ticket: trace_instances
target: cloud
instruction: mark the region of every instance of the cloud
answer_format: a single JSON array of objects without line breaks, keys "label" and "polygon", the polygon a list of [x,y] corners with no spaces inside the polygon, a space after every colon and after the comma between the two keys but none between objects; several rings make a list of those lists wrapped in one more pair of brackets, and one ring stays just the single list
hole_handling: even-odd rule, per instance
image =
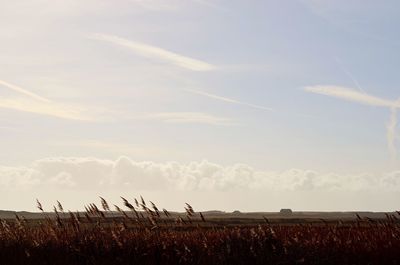
[{"label": "cloud", "polygon": [[334,57],[334,59],[340,68],[350,79],[359,91],[366,93],[364,89],[363,89],[358,81],[351,72],[346,69],[340,59],[336,57]]},{"label": "cloud", "polygon": [[394,157],[395,158],[397,154],[396,145],[396,130],[398,122],[397,113],[396,109],[392,107],[391,112],[390,119],[387,125],[387,131],[388,147],[390,152],[393,158]]},{"label": "cloud", "polygon": [[400,103],[397,101],[395,101],[384,99],[364,93],[355,90],[350,88],[337,86],[321,85],[316,86],[311,86],[305,87],[305,91],[324,95],[334,97],[367,105],[374,106],[394,108],[400,108]]},{"label": "cloud", "polygon": [[202,124],[223,125],[232,125],[234,124],[231,119],[215,116],[207,113],[197,112],[159,112],[157,113],[149,113],[138,116],[138,119],[160,120],[167,123],[198,123]]},{"label": "cloud", "polygon": [[5,130],[15,131],[19,131],[16,127],[10,126],[0,126],[0,129]]},{"label": "cloud", "polygon": [[64,119],[84,121],[113,121],[126,117],[139,120],[156,120],[168,123],[193,123],[219,125],[234,125],[233,121],[230,119],[202,112],[161,112],[134,114],[135,113],[127,113],[119,111],[107,110],[95,108],[85,108],[57,103],[26,90],[1,80],[0,81],[0,85],[4,85],[21,94],[29,96],[29,98],[23,98],[17,97],[0,99],[0,108],[4,108],[9,109],[59,118]]},{"label": "cloud", "polygon": [[3,80],[0,80],[0,86],[4,86],[17,92],[30,97],[33,99],[48,103],[51,102],[50,100],[46,98],[32,92],[15,85],[7,82]]},{"label": "cloud", "polygon": [[393,159],[396,159],[397,155],[396,144],[396,130],[398,122],[397,117],[397,111],[400,107],[400,100],[392,100],[384,99],[361,92],[357,91],[353,89],[344,87],[336,86],[330,86],[321,85],[317,86],[311,86],[305,87],[305,91],[318,94],[334,97],[370,106],[385,107],[389,108],[391,112],[390,120],[387,126],[387,138],[389,150]]},{"label": "cloud", "polygon": [[225,10],[225,9],[213,3],[207,1],[201,0],[182,1],[180,0],[167,0],[169,1],[161,0],[129,0],[129,2],[141,8],[152,11],[176,11],[181,9],[192,2],[209,7],[221,10]]},{"label": "cloud", "polygon": [[77,120],[93,120],[88,115],[83,107],[76,107],[62,104],[51,101],[51,100],[20,87],[0,79],[0,86],[4,86],[22,95],[28,96],[26,98],[20,97],[10,97],[6,98],[4,97],[0,99],[0,108],[10,109],[25,112],[55,117],[64,119]]},{"label": "cloud", "polygon": [[2,98],[0,101],[0,108],[9,109],[29,113],[30,113],[70,120],[83,121],[99,121],[104,122],[120,120],[124,121],[129,120],[138,120],[159,121],[167,123],[191,123],[217,125],[237,125],[231,119],[202,112],[171,112],[137,113],[129,113],[122,111],[115,111],[108,109],[108,110],[91,107],[92,108],[86,108],[78,106],[74,106],[51,102],[39,102],[28,99],[20,98]]},{"label": "cloud", "polygon": [[215,66],[203,61],[184,56],[161,48],[138,42],[126,39],[116,36],[112,35],[100,34],[93,34],[91,38],[111,43],[115,45],[125,47],[131,50],[137,54],[149,58],[156,59],[164,61],[178,66],[189,70],[198,71],[209,71],[215,69]]},{"label": "cloud", "polygon": [[0,100],[0,108],[10,109],[25,112],[37,114],[59,118],[73,120],[87,121],[94,120],[89,115],[85,114],[85,110],[82,108],[75,107],[58,104],[51,102],[40,102],[18,98],[4,98]]},{"label": "cloud", "polygon": [[271,108],[267,107],[253,104],[244,102],[229,98],[220,96],[202,91],[198,90],[190,89],[184,89],[184,90],[189,92],[195,94],[210,98],[225,102],[233,104],[245,106],[257,109],[269,111],[275,111]]},{"label": "cloud", "polygon": [[231,13],[231,10],[229,9],[225,6],[219,5],[215,3],[215,1],[197,0],[191,0],[194,2],[201,5],[214,9],[225,12],[227,12]]},{"label": "cloud", "polygon": [[134,189],[156,191],[160,190],[179,191],[310,191],[389,191],[400,192],[400,170],[380,175],[368,174],[349,174],[321,173],[311,170],[292,169],[284,171],[263,171],[257,170],[245,164],[236,164],[228,166],[224,166],[206,161],[193,162],[187,163],[169,162],[159,163],[151,161],[134,161],[127,157],[121,157],[114,161],[94,158],[62,157],[58,158],[48,158],[35,161],[30,167],[8,167],[0,166],[0,189],[33,189],[37,187],[82,190],[102,190],[107,189],[121,191]]},{"label": "cloud", "polygon": [[[186,111],[172,112],[151,112],[137,113],[117,112],[110,112],[106,120],[116,121],[114,120],[130,121],[134,120],[139,121],[157,121],[165,123],[178,124],[182,124],[186,123],[197,124],[222,125],[236,125],[238,124],[231,119],[204,112],[190,112]],[[105,116],[105,114],[102,115]]]},{"label": "cloud", "polygon": [[33,168],[19,167],[14,167],[0,166],[0,187],[3,187],[4,189],[11,188],[24,189],[33,187],[39,184],[41,180],[35,177],[36,173]]},{"label": "cloud", "polygon": [[[395,10],[397,6],[395,0],[391,6],[390,4],[383,6],[378,3],[380,2],[372,2],[367,5],[360,6],[357,1],[347,1],[343,5],[344,1],[303,0],[302,0],[299,2],[304,4],[312,14],[334,27],[344,31],[353,35],[357,35],[361,37],[370,39],[376,41],[398,45],[398,41],[392,38],[388,38],[388,34],[383,34],[379,27],[375,26],[392,20],[398,14],[389,11]],[[384,15],[375,16],[384,10]]]},{"label": "cloud", "polygon": [[170,1],[150,0],[130,0],[128,1],[132,3],[139,7],[150,10],[155,11],[166,11],[177,10],[180,6],[180,2],[178,1]]}]

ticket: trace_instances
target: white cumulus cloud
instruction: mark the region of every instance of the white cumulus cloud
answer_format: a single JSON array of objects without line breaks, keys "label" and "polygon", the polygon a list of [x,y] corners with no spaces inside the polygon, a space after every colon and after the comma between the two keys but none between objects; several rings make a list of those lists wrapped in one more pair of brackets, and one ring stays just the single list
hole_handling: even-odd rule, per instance
[{"label": "white cumulus cloud", "polygon": [[224,166],[206,161],[192,162],[186,164],[175,162],[158,163],[150,161],[134,161],[127,157],[121,157],[114,161],[90,158],[59,157],[61,158],[48,158],[35,161],[30,167],[0,167],[0,181],[2,189],[24,189],[38,187],[60,187],[67,189],[71,188],[81,190],[95,190],[99,189],[124,190],[128,189],[147,190],[216,191],[242,190],[247,191],[255,190],[276,191],[319,191],[323,190],[330,191],[361,191],[365,190],[390,191],[400,191],[400,170],[379,175],[369,174],[348,174],[322,173],[311,170],[291,169],[284,171],[268,171],[257,170],[246,164],[236,164],[229,166]]}]

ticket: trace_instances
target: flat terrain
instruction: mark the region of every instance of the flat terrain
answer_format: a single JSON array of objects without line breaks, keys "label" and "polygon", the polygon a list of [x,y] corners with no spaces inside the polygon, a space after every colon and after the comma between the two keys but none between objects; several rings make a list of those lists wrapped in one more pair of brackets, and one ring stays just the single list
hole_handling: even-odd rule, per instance
[{"label": "flat terrain", "polygon": [[[229,225],[246,224],[257,224],[262,223],[279,224],[314,223],[335,223],[339,222],[346,223],[350,223],[357,222],[360,218],[365,220],[369,219],[373,221],[385,221],[389,215],[395,218],[400,217],[397,212],[294,212],[290,213],[270,212],[235,212],[207,211],[201,213],[209,223]],[[44,218],[47,216],[53,218],[57,215],[53,212],[44,212],[6,211],[0,211],[0,219],[10,220],[15,219],[16,216],[23,217],[29,220],[39,220]],[[125,216],[118,212],[105,212],[105,216],[109,219],[120,219]],[[161,216],[162,219],[172,220],[178,217],[186,218],[186,213],[182,212],[170,212],[171,217],[167,218]],[[68,213],[58,215],[62,218],[69,218]],[[196,222],[201,220],[198,216],[192,219]],[[79,215],[84,215],[84,212],[79,212]],[[133,216],[129,211],[128,214]]]},{"label": "flat terrain", "polygon": [[302,264],[325,265],[366,265],[400,264],[400,213],[329,213],[297,212],[284,214],[280,213],[225,213],[214,211],[201,213],[195,212],[189,207],[185,213],[172,213],[150,209],[145,205],[139,210],[127,203],[131,210],[112,212],[104,205],[105,210],[99,210],[94,204],[85,212],[73,213],[55,209],[53,213],[3,212],[0,228],[0,259],[2,264],[13,265],[72,265],[96,265],[155,264],[217,264],[221,265],[242,264],[279,264],[283,265]]}]

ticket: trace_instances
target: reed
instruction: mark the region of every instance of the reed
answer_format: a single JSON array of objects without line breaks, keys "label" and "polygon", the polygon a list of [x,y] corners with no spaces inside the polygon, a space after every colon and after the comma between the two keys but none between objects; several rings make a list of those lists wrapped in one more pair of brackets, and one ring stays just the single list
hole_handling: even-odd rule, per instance
[{"label": "reed", "polygon": [[111,210],[108,202],[100,196],[101,210],[94,202],[85,206],[84,218],[77,212],[65,211],[60,202],[53,208],[54,213],[46,213],[38,199],[36,205],[44,217],[40,220],[28,220],[21,216],[16,216],[14,220],[1,220],[0,229],[0,264],[55,264],[166,264],[344,264],[400,264],[400,230],[399,217],[388,213],[386,220],[377,221],[357,215],[353,224],[345,225],[340,221],[333,224],[322,219],[320,225],[310,224],[285,225],[273,224],[266,217],[257,224],[247,225],[215,225],[200,212],[196,212],[190,204],[186,203],[183,214],[171,213],[165,209],[161,211],[152,201],[147,202],[141,197],[132,204],[125,198],[121,197],[123,206],[130,211],[126,213],[121,206],[114,205],[115,211]]}]

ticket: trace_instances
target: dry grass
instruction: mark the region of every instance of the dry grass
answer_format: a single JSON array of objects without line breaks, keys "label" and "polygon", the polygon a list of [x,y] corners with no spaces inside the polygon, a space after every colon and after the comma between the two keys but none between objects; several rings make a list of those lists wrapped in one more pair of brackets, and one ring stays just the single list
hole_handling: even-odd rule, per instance
[{"label": "dry grass", "polygon": [[160,211],[156,205],[141,198],[132,204],[126,199],[122,197],[123,207],[115,206],[114,212],[104,198],[100,198],[101,208],[93,203],[86,205],[86,213],[65,212],[61,203],[57,202],[52,215],[45,213],[42,204],[37,200],[38,209],[44,214],[40,222],[29,220],[16,216],[15,220],[2,221],[0,227],[0,263],[9,265],[18,264],[133,264],[333,264],[400,264],[400,226],[396,215],[388,215],[386,220],[380,221],[358,217],[357,221],[351,225],[321,223],[320,225],[300,224],[288,226],[282,225],[271,226],[266,219],[263,224],[239,227],[215,226],[208,222],[204,215],[195,211],[191,205],[186,204],[184,215],[173,215],[164,209]]}]

